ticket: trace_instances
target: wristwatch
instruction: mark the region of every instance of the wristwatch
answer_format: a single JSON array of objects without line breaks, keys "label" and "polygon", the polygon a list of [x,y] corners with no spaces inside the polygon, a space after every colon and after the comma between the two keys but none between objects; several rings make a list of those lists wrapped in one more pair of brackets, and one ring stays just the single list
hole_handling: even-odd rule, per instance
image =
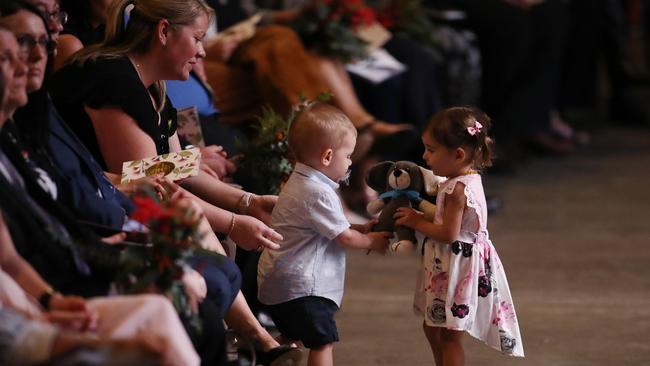
[{"label": "wristwatch", "polygon": [[52,288],[49,288],[43,292],[38,298],[38,301],[41,306],[45,309],[49,309],[51,299],[55,292]]}]

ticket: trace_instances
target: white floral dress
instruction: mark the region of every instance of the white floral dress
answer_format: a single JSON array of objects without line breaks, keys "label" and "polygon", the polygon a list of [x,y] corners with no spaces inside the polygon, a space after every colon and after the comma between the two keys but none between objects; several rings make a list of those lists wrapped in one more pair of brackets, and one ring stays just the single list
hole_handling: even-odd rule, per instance
[{"label": "white floral dress", "polygon": [[414,303],[414,312],[423,316],[426,325],[466,331],[474,337],[483,341],[490,346],[504,353],[515,356],[524,356],[523,346],[516,315],[503,266],[494,247],[489,239],[487,228],[487,210],[480,174],[471,174],[457,177],[441,183],[438,192],[434,222],[441,225],[444,211],[445,196],[452,193],[458,182],[465,184],[466,207],[463,214],[459,240],[451,244],[438,242],[428,238],[425,242],[421,270],[418,275]]}]

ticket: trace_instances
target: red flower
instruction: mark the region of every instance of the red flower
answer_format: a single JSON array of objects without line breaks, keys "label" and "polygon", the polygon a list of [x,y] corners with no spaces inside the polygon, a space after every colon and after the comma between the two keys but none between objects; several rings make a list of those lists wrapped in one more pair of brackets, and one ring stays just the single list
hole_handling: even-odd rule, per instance
[{"label": "red flower", "polygon": [[150,197],[144,197],[140,196],[133,199],[133,200],[137,208],[135,212],[130,216],[135,220],[143,224],[148,224],[152,220],[157,218],[160,214],[162,210],[159,204]]},{"label": "red flower", "polygon": [[352,16],[351,25],[354,27],[362,25],[369,25],[375,21],[375,11],[368,7],[359,7]]}]

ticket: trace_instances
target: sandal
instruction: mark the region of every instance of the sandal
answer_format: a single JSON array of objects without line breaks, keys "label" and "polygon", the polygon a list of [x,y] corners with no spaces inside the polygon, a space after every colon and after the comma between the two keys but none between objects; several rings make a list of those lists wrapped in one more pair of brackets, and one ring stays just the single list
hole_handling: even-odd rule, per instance
[{"label": "sandal", "polygon": [[269,366],[299,366],[302,360],[302,350],[299,348],[288,344],[284,344],[265,352],[261,351],[256,351],[256,362],[258,365]]}]

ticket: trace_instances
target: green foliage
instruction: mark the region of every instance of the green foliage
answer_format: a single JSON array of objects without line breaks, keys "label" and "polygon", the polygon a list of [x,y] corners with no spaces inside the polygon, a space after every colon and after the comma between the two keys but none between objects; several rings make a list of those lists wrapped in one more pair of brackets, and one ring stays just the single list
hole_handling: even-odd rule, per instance
[{"label": "green foliage", "polygon": [[[282,185],[289,177],[294,168],[289,155],[288,136],[289,128],[296,115],[303,107],[308,100],[305,96],[301,95],[301,105],[296,109],[291,111],[289,115],[285,118],[278,114],[271,107],[264,107],[262,116],[258,117],[259,124],[255,126],[257,132],[253,140],[245,144],[238,140],[238,148],[243,154],[238,164],[240,169],[248,171],[254,179],[254,186],[249,188],[253,193],[278,195]],[[327,102],[331,99],[332,95],[328,93],[320,93],[316,99],[320,102]]]}]

